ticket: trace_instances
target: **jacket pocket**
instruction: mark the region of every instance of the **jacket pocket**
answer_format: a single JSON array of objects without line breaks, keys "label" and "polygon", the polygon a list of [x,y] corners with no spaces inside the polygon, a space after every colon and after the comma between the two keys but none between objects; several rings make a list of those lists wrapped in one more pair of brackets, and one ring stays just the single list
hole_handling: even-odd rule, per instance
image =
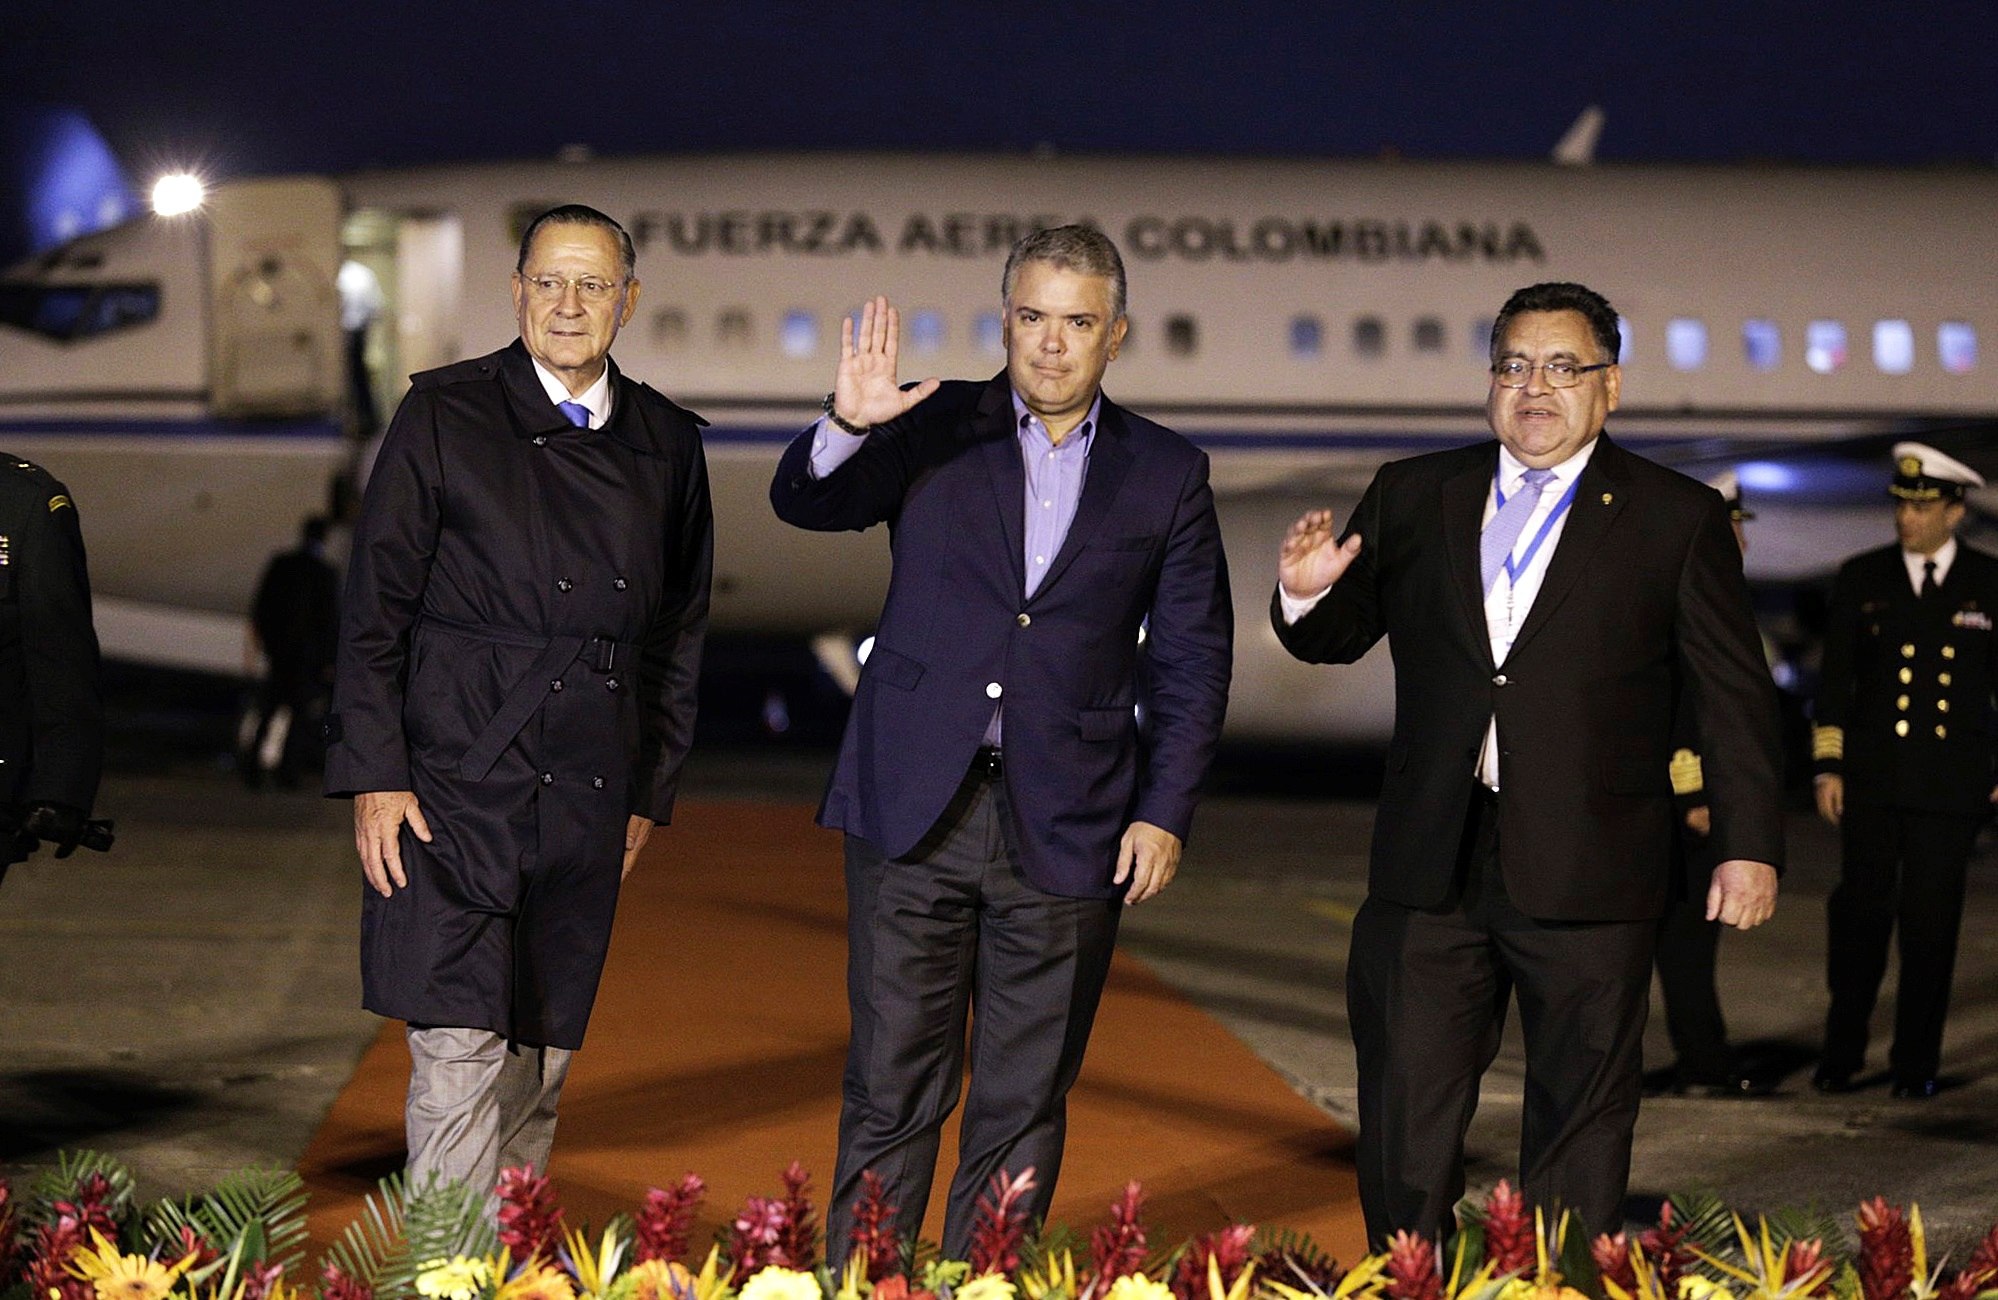
[{"label": "jacket pocket", "polygon": [[1084,709],[1079,712],[1079,726],[1081,738],[1085,741],[1113,741],[1124,737],[1134,724],[1133,710],[1126,708]]},{"label": "jacket pocket", "polygon": [[904,690],[914,690],[926,670],[920,662],[877,644],[868,658],[864,671],[867,677],[882,684]]}]

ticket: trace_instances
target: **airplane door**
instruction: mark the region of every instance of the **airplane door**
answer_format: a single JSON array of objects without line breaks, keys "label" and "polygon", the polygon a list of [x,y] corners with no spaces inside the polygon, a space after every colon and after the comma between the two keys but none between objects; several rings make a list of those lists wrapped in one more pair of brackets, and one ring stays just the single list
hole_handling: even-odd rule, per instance
[{"label": "airplane door", "polygon": [[215,305],[211,338],[211,401],[216,414],[239,417],[298,416],[336,412],[342,399],[341,335],[335,279],[339,263],[340,195],[330,181],[302,178],[240,182],[217,189],[208,211],[210,295]]},{"label": "airplane door", "polygon": [[[401,376],[442,366],[459,359],[459,322],[464,260],[462,226],[456,215],[401,215],[395,231],[397,294],[394,306],[398,364]],[[390,394],[390,405],[401,394]]]}]

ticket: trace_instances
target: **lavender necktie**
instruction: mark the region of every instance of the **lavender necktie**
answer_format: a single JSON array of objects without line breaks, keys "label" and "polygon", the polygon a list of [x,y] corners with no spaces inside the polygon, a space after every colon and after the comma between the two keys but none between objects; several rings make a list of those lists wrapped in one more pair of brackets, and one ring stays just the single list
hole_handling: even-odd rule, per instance
[{"label": "lavender necktie", "polygon": [[1480,552],[1482,587],[1485,594],[1489,595],[1497,577],[1539,501],[1544,488],[1554,477],[1552,469],[1528,469],[1522,487],[1505,501],[1483,529]]},{"label": "lavender necktie", "polygon": [[588,408],[580,403],[572,401],[564,401],[557,404],[557,408],[573,426],[580,428],[588,428],[590,413]]}]

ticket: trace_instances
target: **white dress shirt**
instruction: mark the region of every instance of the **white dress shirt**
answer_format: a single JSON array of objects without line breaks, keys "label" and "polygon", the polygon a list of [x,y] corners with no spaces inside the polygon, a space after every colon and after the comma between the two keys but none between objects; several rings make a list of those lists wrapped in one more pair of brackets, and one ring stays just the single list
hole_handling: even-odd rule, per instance
[{"label": "white dress shirt", "polygon": [[594,383],[579,396],[571,396],[565,384],[538,361],[531,358],[535,372],[552,404],[575,402],[584,406],[589,412],[588,429],[602,429],[612,414],[612,391],[609,382],[610,370],[608,364]]},{"label": "white dress shirt", "polygon": [[1912,589],[1919,597],[1924,575],[1924,565],[1932,559],[1935,563],[1934,579],[1938,587],[1944,582],[1957,552],[1957,540],[1952,536],[1931,556],[1903,549],[1902,556],[1908,572]]}]

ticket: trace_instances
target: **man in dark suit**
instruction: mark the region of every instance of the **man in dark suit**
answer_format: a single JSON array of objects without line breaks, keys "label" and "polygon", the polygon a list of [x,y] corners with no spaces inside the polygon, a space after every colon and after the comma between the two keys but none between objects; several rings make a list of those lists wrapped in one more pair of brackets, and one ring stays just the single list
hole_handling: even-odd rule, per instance
[{"label": "man in dark suit", "polygon": [[101,775],[104,745],[103,707],[99,687],[99,649],[93,625],[85,551],[76,508],[64,485],[36,464],[0,452],[0,825],[0,878],[11,863],[27,859],[42,841],[54,844],[56,858],[68,857],[84,839]]},{"label": "man in dark suit", "polygon": [[1358,1176],[1369,1235],[1447,1232],[1464,1185],[1461,1150],[1482,1074],[1497,1051],[1508,998],[1518,994],[1527,1060],[1519,1181],[1534,1203],[1573,1211],[1590,1234],[1620,1226],[1640,1091],[1640,1054],[1656,925],[1668,899],[1676,823],[1669,773],[1675,698],[1686,688],[1703,742],[1716,867],[1707,914],[1746,929],[1772,914],[1781,849],[1778,716],[1726,510],[1715,491],[1622,450],[1603,431],[1620,393],[1618,316],[1598,293],[1558,282],[1516,292],[1494,322],[1487,418],[1498,440],[1383,465],[1340,538],[1327,511],[1305,514],[1284,537],[1271,619],[1286,648],[1307,662],[1353,662],[1385,634],[1396,662],[1397,714],[1371,852],[1369,895],[1354,922],[1347,988],[1359,1078]]},{"label": "man in dark suit", "polygon": [[1036,1173],[1028,1211],[1044,1216],[1060,1169],[1066,1109],[1110,961],[1121,906],[1149,899],[1172,879],[1222,723],[1230,670],[1233,619],[1205,455],[1171,431],[1116,406],[1099,386],[1126,333],[1124,270],[1114,245],[1094,229],[1065,227],[1030,235],[1012,250],[1002,280],[1007,370],[990,381],[896,385],[897,313],[880,298],[843,326],[840,366],[821,421],[789,446],[772,481],[772,503],[785,521],[817,530],[891,526],[893,578],[819,820],[846,833],[851,1034],[828,1228],[829,1257],[843,1259],[864,1171],[884,1179],[907,1235],[922,1224],[944,1120],[958,1099],[971,1010],[970,1085],[941,1243],[947,1256],[963,1257],[976,1201],[999,1172]]},{"label": "man in dark suit", "polygon": [[298,547],[272,557],[262,575],[251,606],[251,629],[268,667],[260,685],[239,765],[247,785],[258,788],[266,771],[264,755],[273,728],[284,727],[272,766],[279,785],[288,789],[296,786],[308,734],[316,738],[326,697],[330,691],[338,638],[339,574],[325,554],[329,522],[323,515],[304,520]]},{"label": "man in dark suit", "polygon": [[1957,541],[1967,491],[1985,482],[1975,471],[1931,447],[1910,442],[1893,447],[1896,470],[1891,486],[1898,543],[1853,557],[1841,569],[1833,586],[1813,740],[1819,813],[1843,833],[1842,875],[1827,904],[1829,1006],[1822,1057],[1813,1085],[1830,1094],[1851,1091],[1864,1064],[1870,1025],[1894,929],[1899,928],[1900,977],[1890,1058],[1893,1096],[1923,1100],[1936,1092],[1969,858],[1998,793],[1994,783],[1993,687],[1998,685],[1998,560]]},{"label": "man in dark suit", "polygon": [[581,1046],[605,958],[619,886],[656,824],[668,821],[691,736],[710,585],[712,521],[698,418],[620,372],[607,354],[639,297],[632,243],[617,222],[592,208],[566,204],[528,224],[511,284],[521,337],[502,351],[415,376],[381,446],[357,524],[343,606],[334,708],[327,720],[326,792],[354,798],[355,837],[365,880],[361,942],[364,1005],[407,1024],[412,1070],[405,1115],[411,1187],[439,1177],[490,1190],[501,1167],[545,1165],[571,1052]]}]

